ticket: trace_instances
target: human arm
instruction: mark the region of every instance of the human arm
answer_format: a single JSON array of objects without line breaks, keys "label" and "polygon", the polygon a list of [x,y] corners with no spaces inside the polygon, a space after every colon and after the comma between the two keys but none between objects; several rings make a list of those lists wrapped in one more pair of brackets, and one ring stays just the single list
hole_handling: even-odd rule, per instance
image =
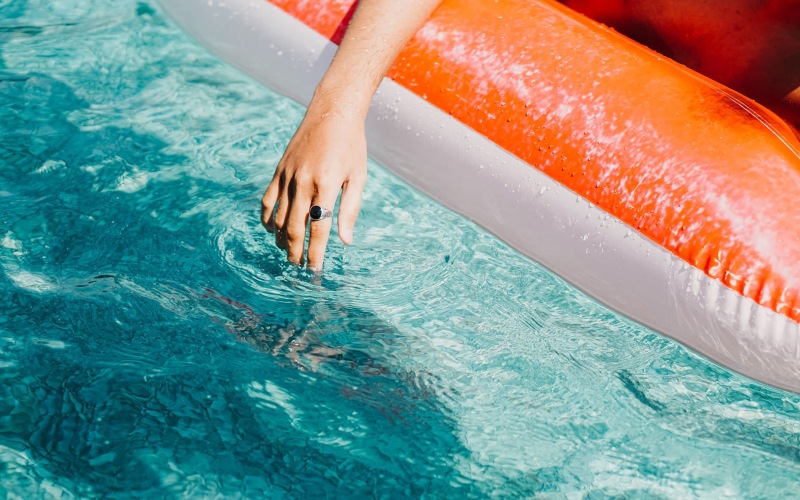
[{"label": "human arm", "polygon": [[341,190],[342,194],[338,217],[339,236],[344,244],[350,244],[361,201],[361,196],[366,180],[366,160],[365,120],[371,99],[386,72],[405,44],[442,0],[416,0],[399,2],[395,0],[361,0],[332,63],[316,89],[305,116],[290,142],[262,199],[261,220],[267,230],[275,233],[276,244],[287,252],[287,259],[297,264],[306,261],[309,268],[321,269],[332,223],[330,218],[310,223],[308,249],[305,253],[305,238],[310,206],[318,205],[332,209]]}]

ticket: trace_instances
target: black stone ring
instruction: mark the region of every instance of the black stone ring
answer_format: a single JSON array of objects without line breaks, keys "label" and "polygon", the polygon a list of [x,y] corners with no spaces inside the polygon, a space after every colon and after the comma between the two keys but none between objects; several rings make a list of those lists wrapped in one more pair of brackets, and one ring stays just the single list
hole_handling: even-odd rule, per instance
[{"label": "black stone ring", "polygon": [[309,216],[312,221],[316,221],[332,217],[332,211],[317,205],[315,205],[310,208]]}]

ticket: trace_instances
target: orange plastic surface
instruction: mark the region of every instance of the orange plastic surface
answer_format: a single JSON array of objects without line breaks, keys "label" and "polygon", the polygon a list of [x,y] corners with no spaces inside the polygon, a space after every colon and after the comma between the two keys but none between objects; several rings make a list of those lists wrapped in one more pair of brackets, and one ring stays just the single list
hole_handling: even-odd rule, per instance
[{"label": "orange plastic surface", "polygon": [[[550,0],[446,0],[400,54],[388,76],[645,235],[710,276],[768,308],[800,322],[800,143],[785,123],[763,107]],[[353,0],[271,0],[279,6],[328,38],[333,37]]]},{"label": "orange plastic surface", "polygon": [[766,106],[796,127],[800,127],[800,104],[790,95],[800,93],[800,2],[792,0],[560,0],[566,5],[675,60],[708,77],[740,92]]}]

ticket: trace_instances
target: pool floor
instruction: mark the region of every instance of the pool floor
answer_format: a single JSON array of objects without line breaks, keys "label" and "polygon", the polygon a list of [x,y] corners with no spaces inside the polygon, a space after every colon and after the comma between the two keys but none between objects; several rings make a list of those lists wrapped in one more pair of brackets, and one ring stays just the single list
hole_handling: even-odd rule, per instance
[{"label": "pool floor", "polygon": [[508,497],[783,498],[800,496],[800,397],[761,385],[728,371],[597,304],[469,222],[439,206],[373,163],[353,246],[345,248],[333,238],[321,277],[290,265],[259,225],[258,200],[304,111],[216,60],[169,22],[152,1],[0,0],[0,318],[0,488],[9,498],[68,497]]}]

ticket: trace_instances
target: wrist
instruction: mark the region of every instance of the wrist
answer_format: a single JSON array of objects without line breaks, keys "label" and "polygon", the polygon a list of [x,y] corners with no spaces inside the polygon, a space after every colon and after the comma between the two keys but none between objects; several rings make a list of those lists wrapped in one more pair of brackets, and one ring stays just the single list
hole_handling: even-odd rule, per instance
[{"label": "wrist", "polygon": [[370,84],[365,83],[360,85],[358,79],[351,78],[347,79],[338,79],[327,75],[316,88],[308,109],[315,109],[322,113],[331,113],[356,119],[365,120],[367,115],[372,98],[376,88]]}]

